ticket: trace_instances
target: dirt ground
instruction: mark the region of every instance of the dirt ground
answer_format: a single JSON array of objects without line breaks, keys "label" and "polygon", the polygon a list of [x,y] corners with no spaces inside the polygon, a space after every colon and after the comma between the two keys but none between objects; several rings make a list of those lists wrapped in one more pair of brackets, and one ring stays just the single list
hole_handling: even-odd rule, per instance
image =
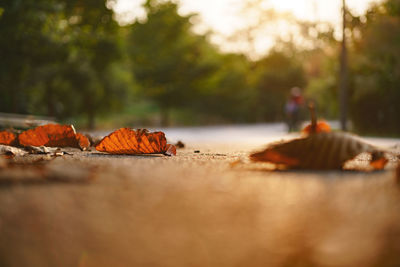
[{"label": "dirt ground", "polygon": [[[400,189],[394,178],[394,161],[384,171],[368,172],[346,171],[284,171],[272,172],[269,165],[249,163],[246,158],[251,148],[236,146],[200,146],[190,145],[178,151],[177,157],[151,155],[147,156],[107,155],[95,152],[82,152],[72,149],[70,154],[50,160],[37,160],[44,156],[32,156],[27,159],[14,159],[18,162],[37,162],[33,165],[20,165],[0,170],[0,267],[105,266],[311,266],[400,266]],[[361,158],[355,164],[365,165],[366,161]],[[241,158],[241,163],[231,164]]]}]

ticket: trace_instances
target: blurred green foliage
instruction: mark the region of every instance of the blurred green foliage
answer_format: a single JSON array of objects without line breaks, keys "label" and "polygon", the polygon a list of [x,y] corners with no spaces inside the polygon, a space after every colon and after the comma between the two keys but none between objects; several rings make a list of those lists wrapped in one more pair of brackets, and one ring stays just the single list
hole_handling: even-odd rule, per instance
[{"label": "blurred green foliage", "polygon": [[169,125],[169,113],[172,108],[181,108],[190,107],[192,100],[196,98],[199,92],[206,85],[207,81],[214,73],[218,67],[209,53],[217,54],[203,36],[196,35],[190,31],[191,26],[190,16],[184,17],[177,14],[177,4],[169,2],[158,3],[152,0],[148,0],[144,5],[147,12],[147,21],[143,23],[138,22],[129,27],[128,48],[128,54],[132,61],[132,67],[135,78],[142,88],[143,95],[154,100],[162,110],[162,125]]},{"label": "blurred green foliage", "polygon": [[383,3],[372,7],[362,19],[359,17],[352,17],[352,28],[354,48],[353,60],[352,61],[353,83],[352,116],[356,129],[362,132],[367,132],[380,135],[385,134],[400,134],[400,76],[400,0],[388,0]]},{"label": "blurred green foliage", "polygon": [[255,87],[257,90],[257,100],[256,104],[258,111],[258,115],[261,121],[281,121],[285,119],[284,114],[284,107],[288,97],[290,89],[295,86],[302,87],[306,86],[306,79],[302,64],[298,60],[295,54],[286,54],[282,52],[272,50],[269,55],[256,62],[254,67],[255,83]]},{"label": "blurred green foliage", "polygon": [[[284,106],[289,96],[290,88],[296,86],[304,88],[305,97],[316,102],[319,116],[334,120],[338,115],[337,99],[338,63],[340,43],[334,37],[334,30],[332,26],[321,27],[320,23],[298,22],[302,29],[303,38],[309,45],[300,49],[294,41],[278,43],[265,57],[255,60],[244,55],[223,53],[209,41],[209,34],[199,35],[192,31],[193,15],[182,16],[178,12],[178,4],[172,1],[147,0],[144,4],[147,18],[122,27],[116,22],[109,2],[105,0],[1,0],[0,5],[0,112],[27,113],[52,116],[65,121],[84,121],[89,128],[95,127],[95,117],[102,126],[130,126],[191,124],[202,123],[234,123],[280,121],[284,119]],[[351,73],[351,101],[352,121],[357,129],[364,132],[382,134],[400,134],[400,106],[395,104],[400,100],[400,0],[386,0],[370,9],[365,15],[358,17],[348,14],[350,37],[349,41]]]},{"label": "blurred green foliage", "polygon": [[110,108],[118,108],[123,100],[127,87],[115,73],[117,67],[113,64],[122,58],[118,35],[119,25],[112,19],[113,12],[105,6],[106,1],[88,0],[57,0],[36,0],[12,1],[2,1],[1,7],[4,11],[0,19],[0,40],[1,62],[0,66],[1,110],[7,112],[46,114],[61,119],[86,113],[89,128],[94,126],[94,119],[97,114],[103,112],[108,112]]}]

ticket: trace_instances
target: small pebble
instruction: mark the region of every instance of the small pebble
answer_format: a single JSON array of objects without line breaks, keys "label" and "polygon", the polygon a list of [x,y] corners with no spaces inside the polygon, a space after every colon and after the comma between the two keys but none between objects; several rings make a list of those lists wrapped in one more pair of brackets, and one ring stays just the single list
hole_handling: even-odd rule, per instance
[{"label": "small pebble", "polygon": [[200,153],[200,150],[195,150],[194,153]]}]

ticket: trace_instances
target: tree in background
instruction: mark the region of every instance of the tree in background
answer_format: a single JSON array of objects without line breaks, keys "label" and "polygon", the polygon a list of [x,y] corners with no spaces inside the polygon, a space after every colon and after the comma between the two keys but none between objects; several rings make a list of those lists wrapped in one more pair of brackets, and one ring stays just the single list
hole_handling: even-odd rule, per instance
[{"label": "tree in background", "polygon": [[305,89],[305,96],[308,100],[312,100],[316,106],[316,109],[319,117],[324,117],[328,119],[336,119],[338,116],[338,81],[339,61],[338,63],[340,42],[334,38],[335,31],[333,26],[327,23],[317,22],[313,23],[309,22],[299,21],[298,23],[301,28],[301,35],[304,41],[308,43],[311,48],[301,50],[296,52],[297,57],[303,64],[308,83]]},{"label": "tree in background", "polygon": [[[0,87],[2,92],[1,103],[0,107],[2,111],[25,113],[31,111],[29,108],[31,91],[38,87],[40,82],[44,86],[48,85],[51,81],[44,81],[45,76],[54,76],[52,75],[43,75],[43,71],[46,66],[50,69],[56,67],[66,60],[67,56],[66,44],[62,40],[62,35],[58,23],[62,17],[62,7],[55,1],[46,1],[42,0],[34,1],[30,0],[24,1],[13,1],[2,1],[1,6],[3,11],[0,20],[0,51],[1,55],[0,74]],[[49,107],[49,113],[53,112],[51,107]]]},{"label": "tree in background", "polygon": [[[318,115],[334,119],[337,113],[338,42],[334,37],[333,28],[319,23],[299,23],[298,27],[305,33],[301,40],[280,41],[263,57],[259,59],[253,38],[258,31],[260,15],[264,14],[261,31],[268,35],[268,26],[280,20],[279,14],[268,9],[258,9],[259,0],[251,1],[250,9],[258,14],[250,24],[243,27],[239,42],[249,42],[253,56],[231,53],[223,53],[209,42],[209,35],[197,35],[192,30],[192,16],[180,16],[177,3],[169,1],[147,0],[144,5],[147,12],[147,20],[122,27],[113,20],[113,11],[106,7],[113,1],[83,0],[27,0],[21,1],[5,0],[0,2],[0,112],[45,114],[64,120],[86,116],[89,127],[94,127],[95,117],[105,113],[113,114],[126,111],[131,98],[146,99],[161,110],[164,125],[168,124],[171,118],[180,123],[177,113],[187,115],[191,123],[254,122],[283,120],[283,109],[291,87],[296,86],[305,88],[305,96],[318,102]],[[376,5],[362,17],[348,16],[351,33],[350,52],[352,97],[351,102],[352,120],[360,132],[400,134],[399,114],[400,86],[399,53],[400,41],[400,0],[387,0]],[[245,29],[251,29],[247,35]]]},{"label": "tree in background", "polygon": [[253,70],[255,76],[254,85],[257,89],[257,98],[256,113],[259,121],[279,121],[284,119],[284,109],[285,103],[289,96],[290,89],[296,86],[302,88],[306,85],[306,79],[304,70],[302,64],[296,60],[294,56],[280,51],[271,51],[268,55],[255,63]]},{"label": "tree in background", "polygon": [[199,90],[196,99],[192,100],[194,110],[198,113],[206,117],[208,121],[213,120],[221,122],[232,122],[241,123],[255,120],[254,113],[254,104],[256,100],[256,92],[250,82],[251,64],[244,55],[236,54],[219,54],[215,49],[207,54],[213,58],[215,67],[217,65],[217,70],[211,75],[199,86]]},{"label": "tree in background", "polygon": [[153,100],[160,107],[163,125],[169,125],[169,113],[172,108],[183,108],[191,106],[198,93],[206,84],[205,80],[217,69],[212,58],[207,55],[215,52],[204,36],[195,35],[191,30],[192,25],[190,21],[191,16],[180,16],[177,11],[178,6],[174,3],[149,0],[144,3],[147,14],[147,20],[143,23],[137,22],[130,26],[130,34],[128,42],[128,50],[132,63],[134,76],[142,88],[143,95]]},{"label": "tree in background", "polygon": [[121,106],[124,99],[125,89],[118,86],[114,76],[113,67],[113,63],[119,60],[121,56],[121,51],[119,45],[119,26],[113,19],[113,14],[112,10],[106,7],[107,0],[100,1],[96,0],[70,0],[65,2],[65,13],[70,25],[70,29],[71,43],[67,73],[70,82],[75,94],[80,95],[78,105],[78,110],[87,115],[89,129],[94,127],[95,116],[99,113],[117,109]]},{"label": "tree in background", "polygon": [[6,112],[33,113],[45,114],[62,119],[80,114],[86,114],[88,119],[88,127],[93,129],[95,114],[120,106],[118,102],[124,100],[123,93],[125,89],[117,86],[118,82],[113,79],[112,63],[119,59],[118,34],[119,27],[112,17],[112,11],[106,7],[106,1],[84,0],[61,1],[49,0],[39,0],[13,1],[9,0],[0,4],[3,11],[0,20],[0,48],[2,61],[0,72],[0,87],[2,91],[1,104],[1,110]]},{"label": "tree in background", "polygon": [[353,122],[358,131],[376,134],[400,134],[400,106],[398,103],[400,100],[400,0],[387,0],[382,3],[376,5],[369,10],[364,17],[353,17],[352,25],[354,52],[352,68],[352,78],[353,92],[351,109]]}]

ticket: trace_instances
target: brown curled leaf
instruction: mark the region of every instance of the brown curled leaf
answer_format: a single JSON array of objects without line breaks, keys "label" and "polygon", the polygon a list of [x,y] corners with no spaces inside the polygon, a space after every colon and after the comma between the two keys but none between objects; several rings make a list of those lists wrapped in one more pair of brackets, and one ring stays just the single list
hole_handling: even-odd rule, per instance
[{"label": "brown curled leaf", "polygon": [[4,145],[0,145],[0,155],[5,155],[8,157],[20,156],[24,156],[29,153],[23,149],[11,146]]},{"label": "brown curled leaf", "polygon": [[18,138],[20,145],[25,146],[35,146],[58,147],[71,147],[80,148],[84,150],[90,146],[89,140],[81,134],[77,134],[73,126],[71,125],[47,124],[48,125],[39,126],[33,129],[28,130],[21,133]]},{"label": "brown curled leaf", "polygon": [[0,131],[0,144],[4,145],[15,146],[17,143],[17,137],[14,133],[7,131]]},{"label": "brown curled leaf", "polygon": [[95,147],[97,151],[110,153],[113,154],[159,154],[174,155],[176,154],[176,150],[174,146],[167,144],[164,132],[150,132],[145,129],[139,129],[135,130],[128,128],[122,128],[113,132],[107,136],[102,139],[99,144]]},{"label": "brown curled leaf", "polygon": [[[250,160],[255,161],[268,162],[276,164],[282,164],[289,168],[296,169],[342,169],[345,163],[363,152],[376,153],[379,149],[362,141],[354,136],[346,133],[336,132],[331,132],[327,133],[323,132],[317,134],[313,134],[305,137],[283,142],[272,144],[262,151],[250,155]],[[382,168],[386,162],[380,161]],[[376,167],[381,167],[377,165]]]}]

